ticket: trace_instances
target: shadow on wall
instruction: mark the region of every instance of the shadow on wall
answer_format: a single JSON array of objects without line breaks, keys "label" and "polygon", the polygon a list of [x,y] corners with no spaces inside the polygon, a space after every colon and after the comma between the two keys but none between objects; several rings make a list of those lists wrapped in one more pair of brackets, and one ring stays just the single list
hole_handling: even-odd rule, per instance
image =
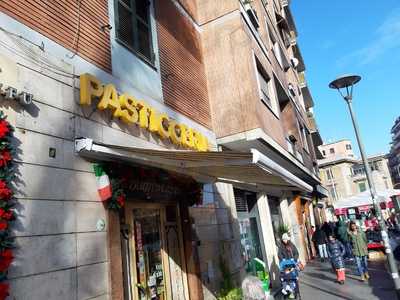
[{"label": "shadow on wall", "polygon": [[[65,118],[65,125],[57,124],[60,132],[53,130],[50,136],[41,130],[44,120],[49,117],[40,108],[47,105],[35,100],[29,107],[21,107],[17,102],[1,101],[3,109],[12,117],[16,116],[12,125],[16,126],[13,141],[15,149],[15,177],[13,181],[14,193],[16,197],[16,219],[11,225],[11,234],[15,239],[14,260],[9,270],[10,290],[12,299],[82,299],[104,295],[107,291],[107,262],[106,232],[96,232],[96,222],[100,216],[105,219],[104,207],[98,207],[96,201],[83,190],[82,197],[78,197],[82,186],[76,184],[85,176],[93,176],[93,183],[90,187],[95,195],[96,191],[94,174],[71,170],[72,160],[81,159],[71,156],[74,147],[69,147],[72,142],[65,138],[65,128],[72,131],[72,119]],[[45,82],[51,76],[37,73]],[[49,152],[51,147],[57,150],[53,159]],[[29,120],[29,125],[25,125],[25,120]],[[28,126],[37,126],[37,133],[34,128]],[[87,221],[81,216],[88,216]]]},{"label": "shadow on wall", "polygon": [[[233,294],[235,288],[241,288],[244,281],[251,274],[246,272],[244,251],[241,241],[239,221],[235,209],[235,205],[227,203],[233,200],[233,189],[231,194],[222,188],[214,188],[213,194],[214,200],[210,197],[202,206],[191,208],[191,214],[194,218],[196,231],[201,243],[199,247],[199,254],[203,287],[204,299],[214,299],[219,296],[224,295],[230,290]],[[279,271],[279,266],[275,256],[270,263],[270,275],[273,280],[272,286],[275,288],[280,286]],[[205,198],[208,198],[207,191],[205,191]]]}]

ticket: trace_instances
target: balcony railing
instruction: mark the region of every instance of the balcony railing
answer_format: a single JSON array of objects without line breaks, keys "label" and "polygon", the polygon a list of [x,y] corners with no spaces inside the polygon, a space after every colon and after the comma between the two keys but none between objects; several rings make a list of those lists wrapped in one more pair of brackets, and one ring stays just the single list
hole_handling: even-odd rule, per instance
[{"label": "balcony railing", "polygon": [[288,6],[290,4],[290,0],[281,0],[281,6],[284,7]]},{"label": "balcony railing", "polygon": [[305,75],[305,72],[304,71],[299,73],[298,72],[299,81],[299,85],[302,89],[303,88],[307,86]]}]

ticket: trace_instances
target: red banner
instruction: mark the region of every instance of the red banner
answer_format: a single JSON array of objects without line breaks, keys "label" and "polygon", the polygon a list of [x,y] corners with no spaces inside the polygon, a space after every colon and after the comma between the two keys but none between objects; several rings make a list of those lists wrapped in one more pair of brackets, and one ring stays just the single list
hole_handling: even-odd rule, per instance
[{"label": "red banner", "polygon": [[335,209],[335,215],[346,215],[347,213],[347,208],[337,208],[339,209]]},{"label": "red banner", "polygon": [[360,206],[358,207],[358,211],[359,213],[364,212],[368,212],[370,210],[371,206],[369,205],[363,205],[365,206]]}]

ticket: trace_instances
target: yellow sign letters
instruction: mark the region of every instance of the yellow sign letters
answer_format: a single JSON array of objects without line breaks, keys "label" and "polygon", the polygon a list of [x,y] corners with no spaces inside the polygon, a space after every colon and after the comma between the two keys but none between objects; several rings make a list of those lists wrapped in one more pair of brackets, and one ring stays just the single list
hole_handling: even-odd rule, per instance
[{"label": "yellow sign letters", "polygon": [[163,139],[169,139],[173,144],[181,146],[188,149],[192,149],[200,151],[208,151],[208,141],[206,137],[199,132],[183,124],[170,119],[168,115],[164,113],[160,113],[155,109],[149,106],[146,102],[137,99],[133,96],[125,93],[119,95],[113,84],[103,84],[94,76],[86,73],[80,76],[80,105],[91,105],[93,99],[98,99],[97,109],[102,110],[109,109],[112,113],[113,117],[118,118],[128,124],[136,124],[142,128],[157,134]]}]

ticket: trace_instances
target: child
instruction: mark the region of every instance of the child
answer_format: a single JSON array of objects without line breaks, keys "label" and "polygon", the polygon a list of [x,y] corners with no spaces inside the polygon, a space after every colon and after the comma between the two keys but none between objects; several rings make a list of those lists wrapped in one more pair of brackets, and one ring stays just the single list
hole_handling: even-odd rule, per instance
[{"label": "child", "polygon": [[327,246],[328,254],[330,258],[332,265],[332,266],[336,271],[337,278],[337,282],[340,284],[344,284],[345,278],[345,271],[344,256],[346,252],[344,247],[343,244],[332,235],[329,235],[329,241]]},{"label": "child", "polygon": [[282,284],[282,294],[285,295],[289,295],[289,299],[295,299],[296,288],[297,288],[298,269],[296,261],[293,259],[284,259],[280,262],[280,266],[281,274],[280,276]]}]

